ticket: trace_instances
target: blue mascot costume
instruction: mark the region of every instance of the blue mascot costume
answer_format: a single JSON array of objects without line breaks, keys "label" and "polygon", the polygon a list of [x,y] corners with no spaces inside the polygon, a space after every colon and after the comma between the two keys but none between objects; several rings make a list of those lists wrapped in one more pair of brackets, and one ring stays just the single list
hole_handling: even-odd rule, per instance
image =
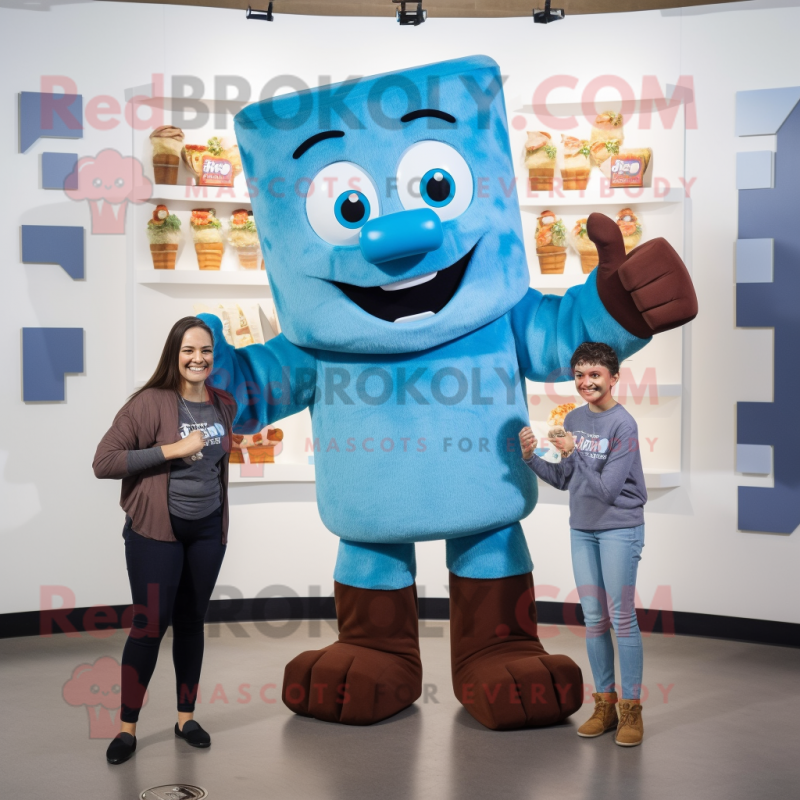
[{"label": "blue mascot costume", "polygon": [[445,539],[450,582],[452,671],[456,697],[477,720],[491,729],[511,729],[559,723],[582,703],[582,672],[568,656],[548,655],[537,638],[531,560],[520,522],[537,504],[537,483],[517,451],[517,433],[528,421],[524,380],[567,378],[572,351],[584,341],[605,341],[624,359],[644,346],[652,334],[685,323],[697,313],[691,278],[676,253],[664,240],[649,241],[626,257],[618,226],[602,214],[590,217],[589,234],[599,247],[600,265],[583,284],[559,298],[530,289],[499,68],[490,58],[475,56],[279,97],[244,108],[235,123],[270,281],[283,333],[266,344],[235,350],[226,344],[217,318],[203,316],[215,333],[213,384],[234,393],[240,406],[234,429],[248,434],[308,407],[320,449],[316,456],[317,499],[324,524],[341,539],[334,576],[339,638],[332,646],[300,654],[286,667],[282,700],[297,713],[344,724],[371,724],[399,712],[420,697],[422,683],[415,576],[415,542]]}]

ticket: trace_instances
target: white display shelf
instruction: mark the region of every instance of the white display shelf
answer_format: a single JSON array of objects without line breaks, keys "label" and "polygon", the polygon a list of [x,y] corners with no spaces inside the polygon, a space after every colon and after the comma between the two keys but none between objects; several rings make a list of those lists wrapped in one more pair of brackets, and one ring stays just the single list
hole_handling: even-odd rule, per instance
[{"label": "white display shelf", "polygon": [[[241,464],[229,464],[229,482],[238,484],[247,483],[304,482],[315,482],[315,469],[313,465],[274,463],[276,464],[264,464],[264,477],[241,477],[240,472]],[[644,470],[646,488],[653,489],[675,488],[681,485],[681,473],[676,471],[652,469]]]},{"label": "white display shelf", "polygon": [[644,469],[645,485],[647,489],[662,489],[675,488],[680,486],[682,482],[682,476],[681,472],[667,469]]},{"label": "white display shelf", "polygon": [[227,270],[200,270],[180,269],[172,270],[140,269],[135,272],[135,283],[143,285],[163,285],[167,284],[213,286],[269,286],[266,271],[262,270],[243,270],[239,271]]},{"label": "white display shelf", "polygon": [[173,185],[153,184],[153,194],[147,202],[154,204],[164,204],[168,206],[172,204],[184,202],[194,205],[212,203],[216,205],[236,205],[245,206],[252,203],[252,199],[246,189],[246,185],[237,182],[234,187],[207,187],[181,184]]},{"label": "white display shelf", "polygon": [[[573,381],[563,381],[565,382],[549,383],[527,382],[527,386],[526,395],[543,396],[547,397],[554,396],[567,398],[571,396],[574,397],[578,394]],[[658,397],[682,397],[683,385],[675,383],[656,383]]]},{"label": "white display shelf", "polygon": [[522,210],[538,210],[554,208],[598,206],[610,206],[631,207],[643,204],[670,204],[683,202],[685,194],[683,186],[666,188],[646,187],[635,189],[618,188],[612,189],[601,189],[601,185],[597,174],[593,174],[586,190],[575,190],[563,191],[559,194],[546,192],[539,192],[537,197],[519,193],[519,203]]},{"label": "white display shelf", "polygon": [[229,464],[229,483],[262,483],[285,482],[315,482],[315,470],[314,465],[290,463],[263,464],[264,477],[241,477],[241,464]]}]

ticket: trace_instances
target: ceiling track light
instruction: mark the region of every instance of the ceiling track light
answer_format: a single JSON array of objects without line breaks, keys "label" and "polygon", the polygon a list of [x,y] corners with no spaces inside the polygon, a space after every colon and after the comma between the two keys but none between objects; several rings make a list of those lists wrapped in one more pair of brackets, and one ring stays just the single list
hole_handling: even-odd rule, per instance
[{"label": "ceiling track light", "polygon": [[[400,8],[396,12],[396,21],[401,25],[410,25],[417,26],[425,22],[427,18],[427,11],[422,8],[422,2],[416,2],[405,0],[392,0],[392,3],[399,4]],[[408,11],[406,8],[407,5],[416,5],[416,10]]]},{"label": "ceiling track light", "polygon": [[269,2],[268,9],[265,11],[259,11],[248,6],[246,13],[246,19],[258,20],[271,22],[274,21],[273,10],[273,2]]},{"label": "ceiling track light", "polygon": [[556,21],[561,20],[565,18],[565,13],[564,9],[551,9],[550,0],[545,0],[545,7],[543,11],[535,9],[533,11],[533,22],[539,24],[547,24]]}]

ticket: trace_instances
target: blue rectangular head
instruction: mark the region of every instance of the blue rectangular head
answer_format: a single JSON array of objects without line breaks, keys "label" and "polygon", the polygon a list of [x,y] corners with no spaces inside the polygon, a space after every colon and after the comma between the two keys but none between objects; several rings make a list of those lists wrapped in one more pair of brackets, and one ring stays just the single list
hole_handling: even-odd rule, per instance
[{"label": "blue rectangular head", "polygon": [[497,64],[486,56],[474,56],[280,96],[248,106],[234,120],[272,290],[285,336],[299,346],[362,354],[411,353],[439,346],[502,316],[522,298],[529,284],[500,74]]}]

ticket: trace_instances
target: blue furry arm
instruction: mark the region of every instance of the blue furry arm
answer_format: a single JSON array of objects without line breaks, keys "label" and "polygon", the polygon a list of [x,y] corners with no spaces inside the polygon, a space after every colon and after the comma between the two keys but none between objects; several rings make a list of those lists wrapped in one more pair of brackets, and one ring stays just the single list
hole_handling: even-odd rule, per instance
[{"label": "blue furry arm", "polygon": [[564,296],[544,295],[531,288],[510,313],[519,362],[523,376],[530,380],[541,382],[556,382],[570,378],[570,359],[575,349],[584,341],[603,342],[614,348],[620,362],[645,346],[651,340],[635,337],[614,320],[603,305],[597,292],[595,269],[583,285],[571,288]]},{"label": "blue furry arm", "polygon": [[313,402],[316,386],[316,359],[307,351],[291,344],[282,334],[268,342],[236,349],[225,341],[221,320],[214,315],[198,314],[214,332],[214,368],[209,381],[212,386],[230,392],[236,400],[238,409],[233,425],[235,432],[245,434],[257,432],[266,426],[302,410]]}]

